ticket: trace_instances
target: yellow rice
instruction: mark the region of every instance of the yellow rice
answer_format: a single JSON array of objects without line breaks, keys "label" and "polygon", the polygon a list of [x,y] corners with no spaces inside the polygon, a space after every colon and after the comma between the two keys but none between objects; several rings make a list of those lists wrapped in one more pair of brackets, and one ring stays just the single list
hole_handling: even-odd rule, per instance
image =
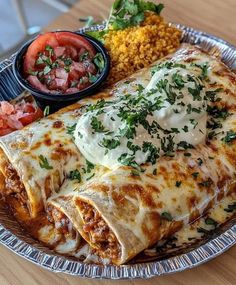
[{"label": "yellow rice", "polygon": [[181,31],[165,22],[161,16],[153,13],[146,13],[146,17],[144,21],[140,26],[130,27],[123,30],[113,31],[115,30],[110,30],[105,36],[105,46],[109,51],[111,58],[111,69],[108,81],[109,85],[114,83],[128,76],[138,70],[149,65],[155,61],[175,51],[180,46]]}]

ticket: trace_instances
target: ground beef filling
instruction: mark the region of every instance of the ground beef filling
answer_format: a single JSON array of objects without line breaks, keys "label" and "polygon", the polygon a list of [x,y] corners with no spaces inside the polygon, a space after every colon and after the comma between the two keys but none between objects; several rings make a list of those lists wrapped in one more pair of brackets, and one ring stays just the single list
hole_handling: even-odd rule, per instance
[{"label": "ground beef filling", "polygon": [[2,191],[3,196],[7,196],[12,195],[24,206],[29,206],[27,205],[28,199],[27,194],[25,188],[18,175],[16,171],[12,166],[10,163],[8,163],[5,168],[5,188],[3,192]]},{"label": "ground beef filling", "polygon": [[69,238],[76,239],[76,230],[74,229],[72,224],[66,215],[60,211],[59,211],[54,207],[52,206],[48,206],[47,213],[48,220],[55,225],[56,230],[61,234],[65,236],[69,236],[71,237]]},{"label": "ground beef filling", "polygon": [[79,201],[78,204],[80,208],[81,212],[83,216],[84,224],[83,229],[86,234],[88,234],[91,242],[94,246],[98,248],[98,253],[101,257],[105,258],[109,258],[112,260],[117,260],[121,254],[121,250],[120,245],[115,235],[110,229],[97,210],[90,205],[86,203]]}]

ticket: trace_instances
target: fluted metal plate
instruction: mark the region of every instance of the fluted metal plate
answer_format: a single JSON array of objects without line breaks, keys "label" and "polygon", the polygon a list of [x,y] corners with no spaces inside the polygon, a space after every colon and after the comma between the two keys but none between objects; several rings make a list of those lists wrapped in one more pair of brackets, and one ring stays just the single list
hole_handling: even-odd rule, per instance
[{"label": "fluted metal plate", "polygon": [[[109,265],[105,266],[93,264],[86,264],[69,257],[62,256],[54,252],[43,246],[29,236],[6,210],[0,202],[0,242],[8,248],[24,258],[38,265],[55,272],[61,272],[82,277],[95,278],[118,279],[147,278],[177,272],[194,267],[207,261],[221,254],[236,243],[236,224],[235,220],[231,220],[219,229],[210,240],[202,241],[201,245],[185,249],[184,253],[176,251],[172,257],[164,257],[161,259],[150,262],[136,263],[134,261],[127,265],[117,266]],[[223,40],[208,34],[180,25],[174,25],[183,30],[183,36],[182,41],[200,46],[204,50],[210,52],[216,48],[221,54],[223,62],[236,72],[236,47]],[[23,91],[16,81],[13,75],[12,68],[13,55],[10,59],[6,60],[0,64],[0,100],[9,100],[15,98]],[[104,26],[95,26],[91,30],[100,30]]]}]

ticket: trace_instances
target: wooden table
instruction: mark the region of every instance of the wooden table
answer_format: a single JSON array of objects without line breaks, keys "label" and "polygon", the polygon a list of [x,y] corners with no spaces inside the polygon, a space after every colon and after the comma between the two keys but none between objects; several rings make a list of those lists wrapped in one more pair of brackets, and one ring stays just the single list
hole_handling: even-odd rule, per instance
[{"label": "wooden table", "polygon": [[[167,20],[184,24],[214,34],[227,40],[236,46],[236,1],[234,0],[173,0],[164,0],[162,1],[166,6],[164,13],[163,13]],[[105,281],[82,279],[62,274],[57,274],[44,270],[17,256],[2,246],[0,248],[0,285],[60,285],[65,284],[74,285],[83,284],[87,285],[104,284],[118,284],[118,281]],[[190,285],[206,284],[209,285],[232,285],[236,284],[236,245],[224,254],[209,262],[196,268],[172,275],[168,276],[159,277],[147,280],[119,281],[122,285],[129,284],[137,285],[141,284],[152,285],[156,284],[163,285]],[[78,19],[87,15],[92,15],[96,18],[106,18],[109,8],[113,0],[81,0],[67,13],[62,15],[47,27],[47,30],[62,29],[68,29],[75,30],[82,25]]]}]

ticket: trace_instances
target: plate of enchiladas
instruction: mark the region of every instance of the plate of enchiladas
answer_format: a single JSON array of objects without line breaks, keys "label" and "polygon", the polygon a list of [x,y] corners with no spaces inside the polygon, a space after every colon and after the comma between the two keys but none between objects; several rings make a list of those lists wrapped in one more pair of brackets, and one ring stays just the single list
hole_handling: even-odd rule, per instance
[{"label": "plate of enchiladas", "polygon": [[133,278],[146,278],[181,271],[201,264],[221,254],[236,243],[236,48],[222,39],[178,24],[168,23],[161,15],[164,5],[146,1],[116,0],[106,21],[98,25],[88,26],[78,31],[54,31],[41,34],[27,43],[14,55],[0,64],[0,242],[19,255],[49,270],[85,277],[118,279]]}]

